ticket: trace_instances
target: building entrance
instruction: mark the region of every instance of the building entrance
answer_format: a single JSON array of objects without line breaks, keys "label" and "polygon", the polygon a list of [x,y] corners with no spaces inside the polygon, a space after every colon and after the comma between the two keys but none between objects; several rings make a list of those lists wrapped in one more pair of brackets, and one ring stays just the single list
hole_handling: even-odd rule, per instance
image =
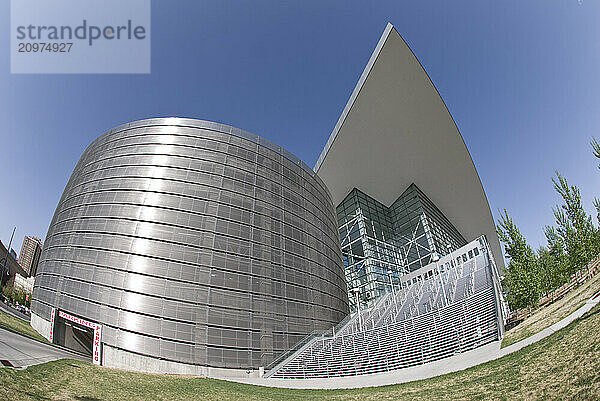
[{"label": "building entrance", "polygon": [[50,341],[63,346],[72,350],[86,354],[90,356],[94,364],[100,365],[102,352],[101,346],[102,330],[102,325],[79,318],[59,310],[57,314],[53,308],[51,323]]},{"label": "building entrance", "polygon": [[58,317],[56,322],[55,335],[55,341],[57,344],[81,353],[92,356],[93,348],[93,329],[71,321],[59,316]]}]

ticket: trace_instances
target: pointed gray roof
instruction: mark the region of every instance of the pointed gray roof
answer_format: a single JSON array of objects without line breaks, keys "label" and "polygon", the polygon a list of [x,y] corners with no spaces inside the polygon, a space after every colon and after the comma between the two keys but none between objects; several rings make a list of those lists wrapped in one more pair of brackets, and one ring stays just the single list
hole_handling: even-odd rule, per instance
[{"label": "pointed gray roof", "polygon": [[482,184],[459,130],[437,90],[420,63],[393,26],[388,24],[323,150],[314,168],[330,190],[335,204],[339,204],[354,187],[366,193],[388,206],[413,182],[428,196],[468,241],[485,234],[490,244],[497,264],[504,268],[504,262],[493,219]]}]

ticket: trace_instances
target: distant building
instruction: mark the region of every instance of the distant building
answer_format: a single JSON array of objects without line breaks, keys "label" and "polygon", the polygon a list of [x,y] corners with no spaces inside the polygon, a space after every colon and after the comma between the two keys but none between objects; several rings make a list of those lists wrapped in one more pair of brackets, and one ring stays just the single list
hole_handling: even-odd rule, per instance
[{"label": "distant building", "polygon": [[20,288],[24,290],[26,292],[30,294],[34,291],[33,290],[35,278],[33,277],[26,278],[21,275],[17,272],[14,277],[14,282],[13,286],[16,288]]},{"label": "distant building", "polygon": [[35,275],[39,261],[42,249],[42,243],[41,239],[36,237],[30,236],[25,236],[23,242],[20,253],[18,258],[18,262],[28,275],[33,276]]},{"label": "distant building", "polygon": [[3,286],[5,285],[12,286],[15,274],[17,273],[23,276],[28,276],[28,275],[17,261],[15,257],[7,250],[5,245],[0,241],[0,282]]}]

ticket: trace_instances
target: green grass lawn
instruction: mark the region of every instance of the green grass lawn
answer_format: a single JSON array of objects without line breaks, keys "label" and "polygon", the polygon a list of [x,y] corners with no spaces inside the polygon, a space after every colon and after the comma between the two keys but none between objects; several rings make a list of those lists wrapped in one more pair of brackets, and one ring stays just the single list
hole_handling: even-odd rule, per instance
[{"label": "green grass lawn", "polygon": [[261,387],[202,378],[134,373],[99,367],[83,362],[68,360],[57,361],[31,367],[24,370],[0,369],[0,400],[185,400],[189,399],[208,400],[378,400],[495,400],[538,399],[561,400],[567,399],[600,400],[600,308],[598,306],[564,329],[534,344],[501,359],[489,362],[466,370],[426,380],[404,384],[374,388],[347,390],[296,390]]},{"label": "green grass lawn", "polygon": [[7,327],[14,330],[31,337],[47,342],[48,341],[38,333],[30,326],[29,322],[22,320],[0,309],[0,326]]},{"label": "green grass lawn", "polygon": [[600,274],[597,274],[579,287],[569,292],[561,299],[548,306],[543,308],[523,321],[517,326],[506,332],[502,342],[502,348],[529,337],[558,322],[578,309],[593,295],[600,290]]}]

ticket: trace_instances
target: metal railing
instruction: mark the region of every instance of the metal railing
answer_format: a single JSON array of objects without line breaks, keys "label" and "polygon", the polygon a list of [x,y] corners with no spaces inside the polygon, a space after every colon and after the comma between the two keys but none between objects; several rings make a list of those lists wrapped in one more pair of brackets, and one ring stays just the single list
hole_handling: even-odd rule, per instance
[{"label": "metal railing", "polygon": [[[348,316],[334,328],[308,336],[271,364],[267,377],[283,378],[339,377],[387,371],[434,361],[476,348],[498,339],[502,324],[497,312],[498,298],[495,288],[497,273],[486,242],[481,239],[481,255],[472,257],[449,269],[425,274],[413,284],[395,293],[387,293],[378,300],[372,308]],[[448,293],[441,290],[444,285]]]}]

